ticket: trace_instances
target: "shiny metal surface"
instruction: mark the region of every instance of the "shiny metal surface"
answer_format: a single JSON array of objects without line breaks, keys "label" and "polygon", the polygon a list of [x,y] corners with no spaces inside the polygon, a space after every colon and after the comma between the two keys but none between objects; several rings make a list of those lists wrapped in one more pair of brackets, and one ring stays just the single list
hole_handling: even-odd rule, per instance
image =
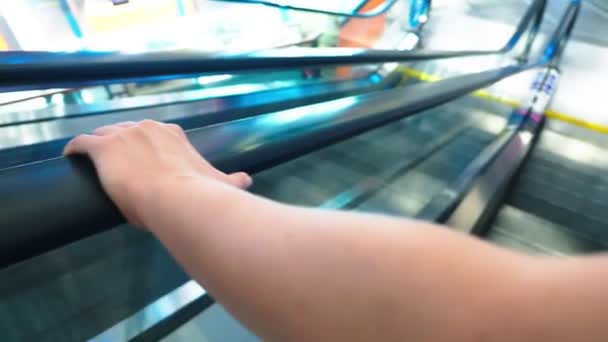
[{"label": "shiny metal surface", "polygon": [[119,321],[128,317],[138,310],[188,281],[187,276],[153,236],[129,226],[121,226],[107,233],[94,236],[63,248],[5,269],[0,270],[0,279],[12,279],[0,283],[0,338],[4,341],[82,341],[97,334]]},{"label": "shiny metal surface", "polygon": [[195,318],[161,340],[164,342],[201,341],[223,341],[246,342],[259,342],[263,341],[236,321],[221,305],[215,304]]},{"label": "shiny metal surface", "polygon": [[124,341],[133,339],[145,331],[158,324],[167,318],[173,315],[180,309],[193,302],[199,298],[206,295],[206,291],[194,281],[190,280],[176,289],[158,299],[132,315],[96,336],[87,340],[93,342],[118,341]]}]

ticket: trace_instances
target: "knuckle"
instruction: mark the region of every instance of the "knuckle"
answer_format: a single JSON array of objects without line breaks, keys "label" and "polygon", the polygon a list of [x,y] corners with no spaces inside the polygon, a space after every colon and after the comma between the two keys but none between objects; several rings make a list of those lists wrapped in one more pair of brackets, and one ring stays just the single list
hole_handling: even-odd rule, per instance
[{"label": "knuckle", "polygon": [[179,125],[171,123],[172,124],[166,124],[167,127],[174,130],[178,131],[182,131],[182,129]]},{"label": "knuckle", "polygon": [[72,139],[71,143],[74,144],[83,145],[87,144],[90,140],[90,136],[89,136],[86,134],[80,134],[78,135]]},{"label": "knuckle", "polygon": [[126,137],[124,132],[119,132],[119,133],[109,136],[103,138],[101,146],[102,145],[108,147],[116,146],[116,145],[120,144],[124,141]]},{"label": "knuckle", "polygon": [[170,129],[172,131],[180,135],[181,136],[185,136],[185,133],[183,129],[179,125],[175,124],[167,124],[166,127]]},{"label": "knuckle", "polygon": [[160,126],[158,125],[160,124],[156,121],[150,119],[147,119],[140,121],[139,126],[145,128],[152,128]]}]

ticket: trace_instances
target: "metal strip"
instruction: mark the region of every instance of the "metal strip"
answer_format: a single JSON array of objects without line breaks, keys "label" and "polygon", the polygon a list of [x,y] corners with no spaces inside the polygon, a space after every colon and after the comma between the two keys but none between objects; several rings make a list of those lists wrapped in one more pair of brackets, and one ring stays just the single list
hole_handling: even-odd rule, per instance
[{"label": "metal strip", "polygon": [[179,311],[203,297],[207,295],[206,291],[193,280],[188,282],[155,301],[136,313],[124,320],[119,322],[105,331],[88,340],[92,342],[123,341],[130,340],[141,334],[142,331],[146,331],[159,324],[168,317],[175,315]]}]

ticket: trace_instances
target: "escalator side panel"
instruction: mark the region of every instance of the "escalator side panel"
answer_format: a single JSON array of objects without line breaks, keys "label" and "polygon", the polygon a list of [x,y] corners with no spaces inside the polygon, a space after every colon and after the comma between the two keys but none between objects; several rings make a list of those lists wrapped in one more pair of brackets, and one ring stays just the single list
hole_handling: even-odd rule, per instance
[{"label": "escalator side panel", "polygon": [[[523,168],[510,196],[507,202],[512,206],[555,224],[569,229],[581,238],[596,241],[599,246],[608,246],[608,190],[608,182],[604,176],[608,167],[608,153],[603,149],[548,131],[543,133],[537,147],[532,153],[529,160]],[[571,147],[576,145],[576,151]]]},{"label": "escalator side panel", "polygon": [[115,323],[127,317],[135,310],[148,303],[150,299],[160,297],[188,280],[187,276],[162,247],[151,235],[138,231],[132,227],[127,226],[89,238],[75,244],[2,271],[0,277],[4,279],[12,279],[10,288],[2,284],[0,307],[0,329],[4,340],[45,340],[54,341],[83,340],[107,328],[109,323]]},{"label": "escalator side panel", "polygon": [[495,225],[489,232],[488,239],[493,240],[498,234],[506,235],[535,247],[540,252],[547,254],[559,255],[589,253],[602,251],[607,247],[588,237],[582,236],[574,230],[568,227],[556,224],[511,206],[505,206],[500,210]]}]

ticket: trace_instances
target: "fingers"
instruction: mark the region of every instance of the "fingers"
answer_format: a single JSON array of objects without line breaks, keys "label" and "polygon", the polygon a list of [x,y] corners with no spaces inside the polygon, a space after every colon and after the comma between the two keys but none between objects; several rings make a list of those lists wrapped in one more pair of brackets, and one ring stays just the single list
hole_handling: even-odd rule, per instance
[{"label": "fingers", "polygon": [[185,138],[186,138],[186,135],[184,131],[179,125],[173,124],[166,124],[166,127],[175,134],[180,137]]},{"label": "fingers", "polygon": [[63,155],[82,154],[92,154],[100,142],[100,137],[92,135],[83,134],[76,137],[69,142],[64,149]]},{"label": "fingers", "polygon": [[235,173],[228,175],[228,177],[230,184],[241,189],[246,189],[250,187],[252,185],[253,181],[252,179],[247,173],[243,172],[237,172],[239,173]]},{"label": "fingers", "polygon": [[100,127],[94,130],[92,133],[97,136],[104,136],[117,133],[119,131],[124,128],[132,127],[136,125],[136,123],[134,122],[129,121],[127,122],[122,122],[110,125]]}]

